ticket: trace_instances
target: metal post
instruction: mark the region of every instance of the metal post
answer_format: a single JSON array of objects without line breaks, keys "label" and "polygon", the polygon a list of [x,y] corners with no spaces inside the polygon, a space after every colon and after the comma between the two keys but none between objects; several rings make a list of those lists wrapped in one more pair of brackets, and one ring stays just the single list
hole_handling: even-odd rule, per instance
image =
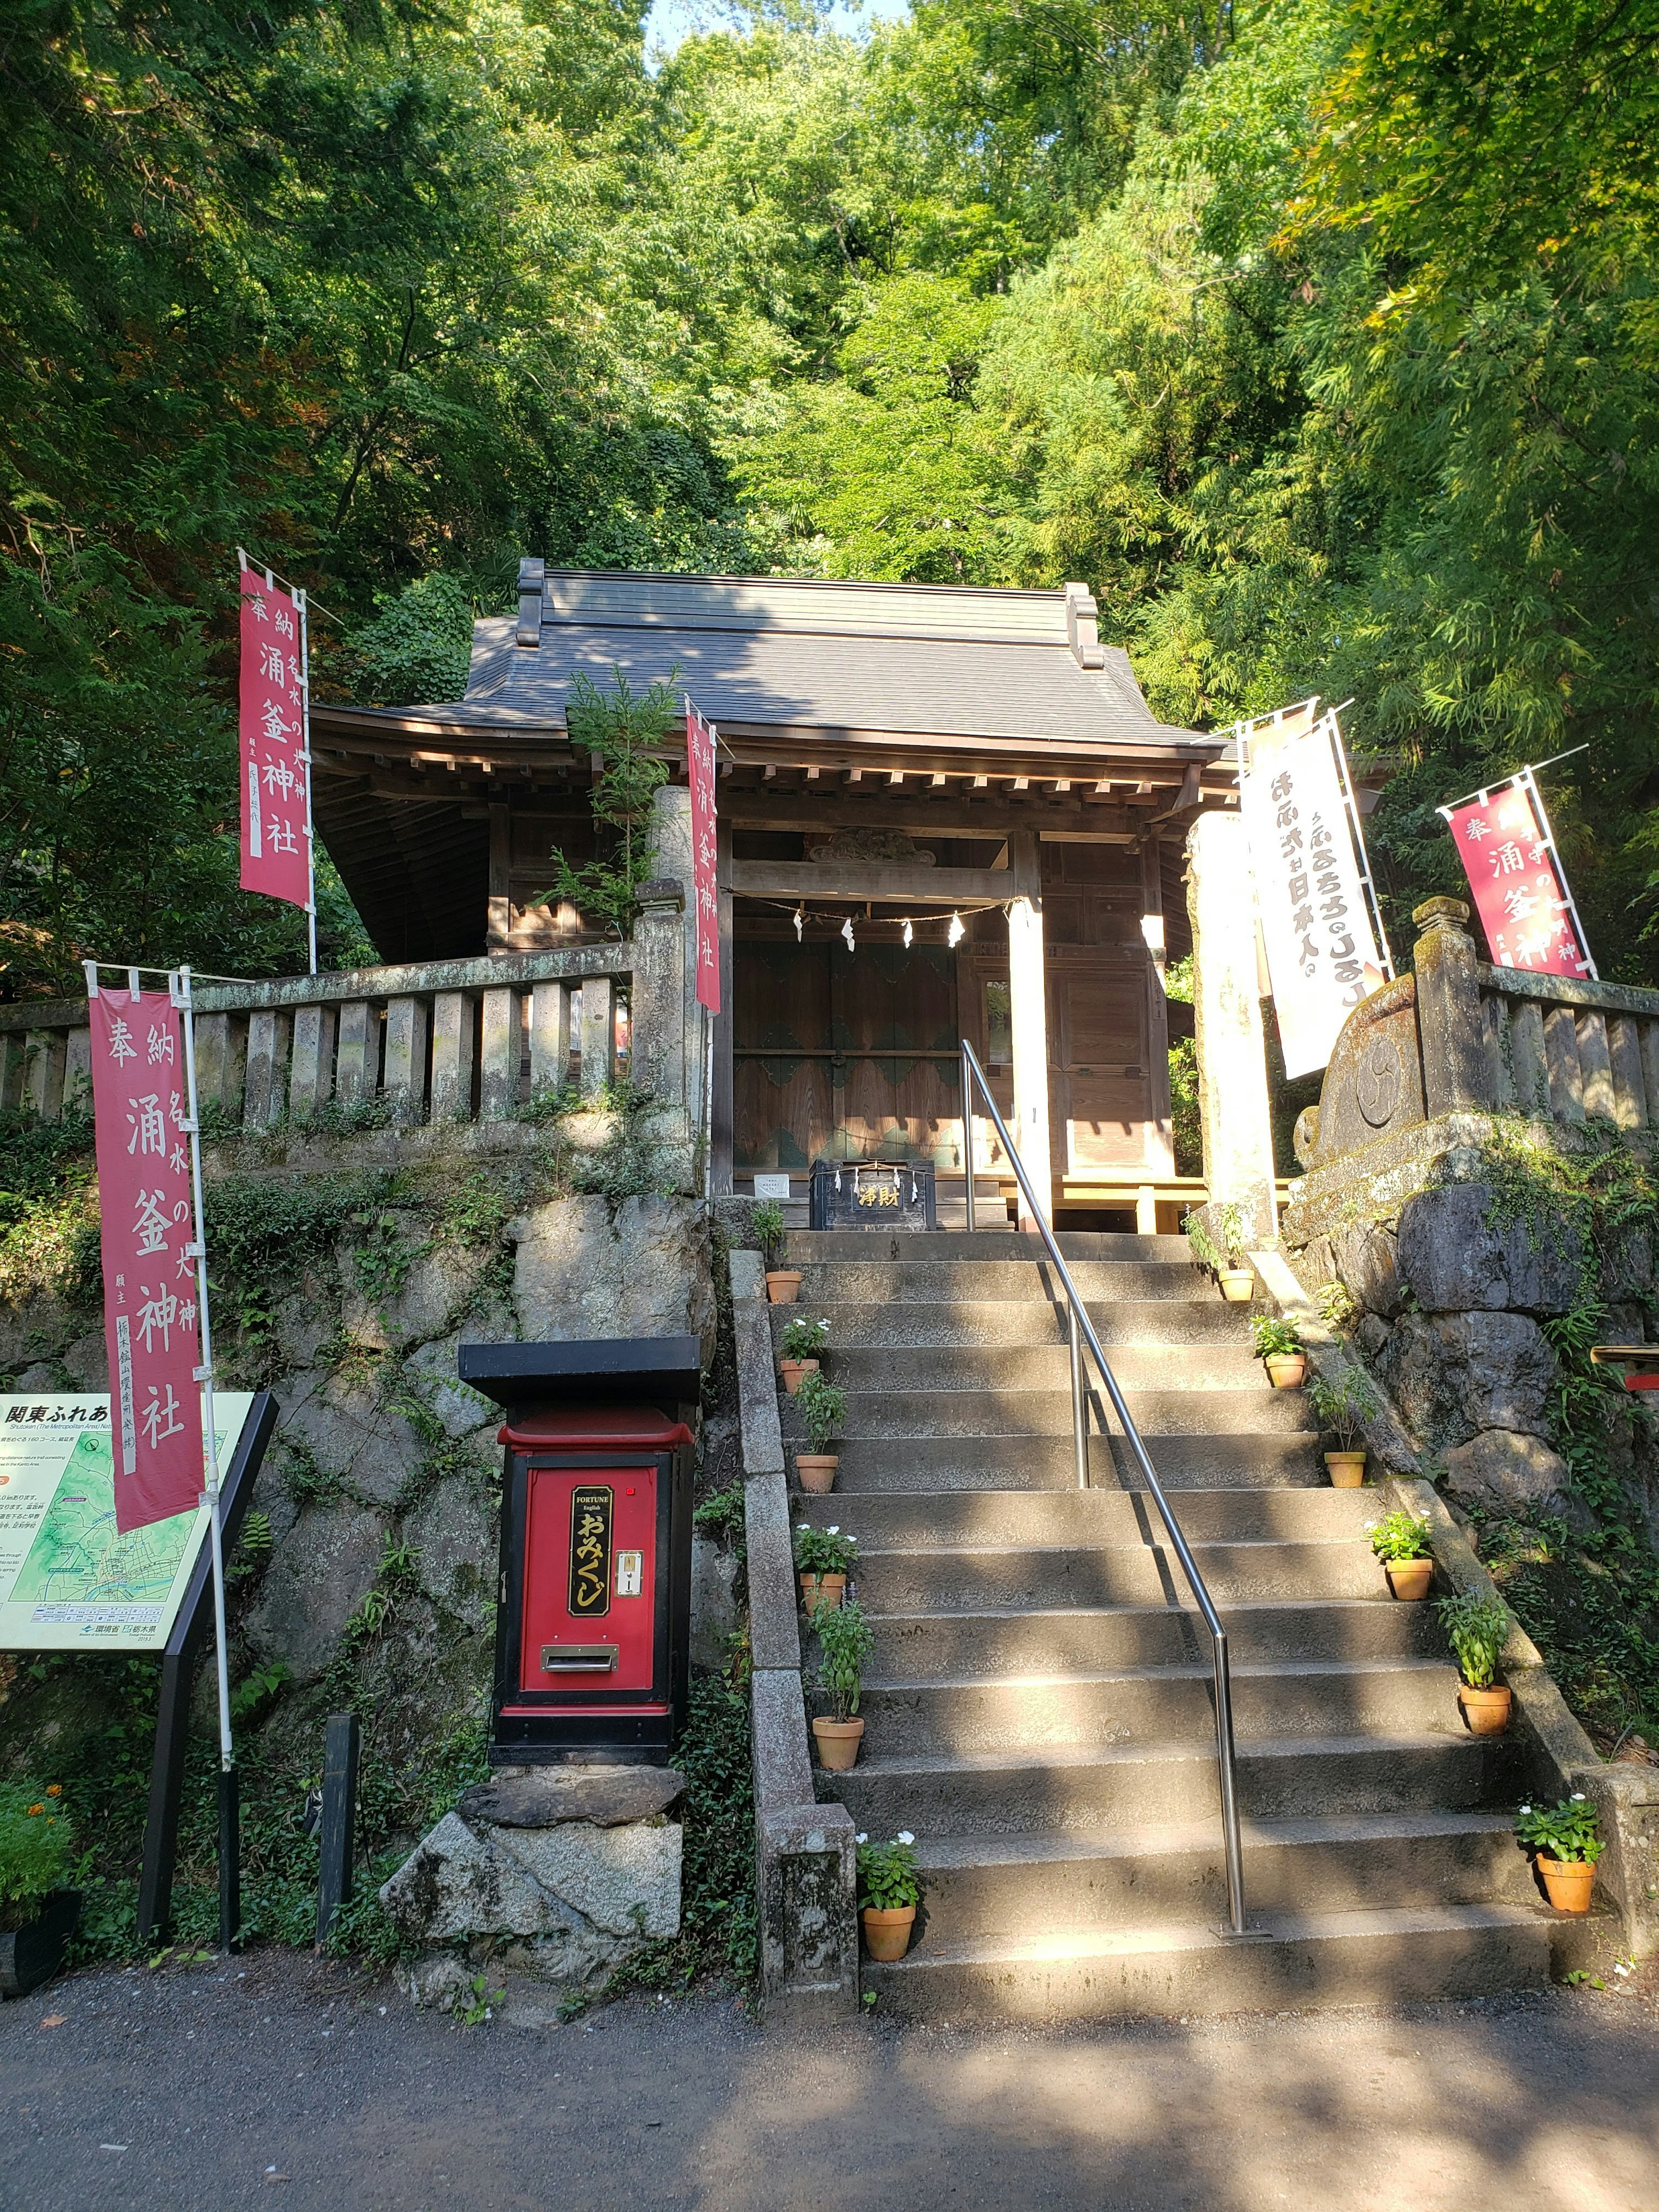
[{"label": "metal post", "polygon": [[1240,1938],[1247,1935],[1239,1816],[1236,1794],[1235,1750],[1228,1652],[1225,1632],[1218,1627],[1212,1638],[1214,1677],[1216,1694],[1216,1729],[1223,1826],[1226,1861],[1231,1933]]},{"label": "metal post", "polygon": [[356,1713],[330,1715],[325,1733],[316,1946],[325,1947],[339,1909],[350,1901],[353,1888],[356,1805],[360,1746],[360,1723]]},{"label": "metal post", "polygon": [[312,762],[309,708],[307,594],[296,586],[291,592],[299,613],[301,713],[302,716],[302,758],[305,777],[306,815],[305,834],[307,846],[308,889],[307,905],[309,974],[318,974],[315,842],[312,797]]},{"label": "metal post", "polygon": [[961,1074],[964,1167],[965,1170],[965,1227],[969,1233],[975,1231],[976,1224],[972,1125],[972,1080],[969,1063],[964,1042],[962,1058]]},{"label": "metal post", "polygon": [[214,1595],[217,1697],[220,1740],[220,1881],[222,1944],[228,1952],[238,1948],[240,1928],[239,1829],[228,1688],[222,1506],[214,1394],[203,1181],[190,968],[184,965],[172,980],[173,1002],[182,1012],[187,1093],[185,1131],[191,1147],[195,1239],[186,1250],[195,1259],[202,1362],[194,1376],[203,1387]]},{"label": "metal post", "polygon": [[1084,1383],[1083,1350],[1079,1316],[1074,1304],[1068,1306],[1068,1326],[1074,1455],[1078,1486],[1083,1490],[1089,1486],[1087,1408]]}]

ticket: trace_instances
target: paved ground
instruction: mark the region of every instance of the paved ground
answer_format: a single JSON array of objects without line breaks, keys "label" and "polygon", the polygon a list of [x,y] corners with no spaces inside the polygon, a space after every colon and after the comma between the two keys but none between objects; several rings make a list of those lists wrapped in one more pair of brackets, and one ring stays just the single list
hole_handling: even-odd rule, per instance
[{"label": "paved ground", "polygon": [[563,2028],[458,2027],[338,1967],[264,1951],[229,1965],[78,1975],[0,2008],[0,2203],[6,2212],[225,2212],[277,2198],[286,2212],[642,2212],[659,2206],[776,2212],[851,2209],[1086,2207],[1090,2212],[1655,2212],[1659,2206],[1659,1989],[1650,1971],[1633,1987],[1407,2011],[1264,2015],[1078,2033],[902,2031],[872,2019],[815,2039],[761,2032],[731,2000],[631,2000]]}]

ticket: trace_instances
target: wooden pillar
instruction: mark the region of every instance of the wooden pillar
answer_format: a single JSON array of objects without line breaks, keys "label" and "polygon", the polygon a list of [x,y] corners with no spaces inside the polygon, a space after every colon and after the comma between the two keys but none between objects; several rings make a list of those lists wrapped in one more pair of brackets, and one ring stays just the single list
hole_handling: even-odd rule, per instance
[{"label": "wooden pillar", "polygon": [[[1053,1182],[1050,1151],[1048,1034],[1042,906],[1036,835],[1033,830],[1015,831],[1009,841],[1012,872],[1018,895],[1011,902],[1008,915],[1010,1005],[1015,1118],[1012,1133],[1047,1218],[1051,1218]],[[1019,1200],[1020,1226],[1030,1227],[1029,1206],[1022,1191]]]},{"label": "wooden pillar", "polygon": [[1195,1032],[1205,1174],[1210,1203],[1236,1206],[1247,1244],[1271,1237],[1277,1232],[1275,1177],[1264,1042],[1257,980],[1253,899],[1243,824],[1237,817],[1214,812],[1201,815],[1188,835],[1189,905],[1194,935]]},{"label": "wooden pillar", "polygon": [[510,950],[511,937],[510,867],[510,811],[505,802],[492,802],[489,808],[489,914],[487,950],[491,953]]},{"label": "wooden pillar", "polygon": [[718,828],[717,872],[720,921],[720,1011],[714,1021],[712,1086],[710,1106],[710,1194],[726,1195],[732,1193],[734,1127],[732,895],[729,888],[732,871],[732,830],[724,823]]},{"label": "wooden pillar", "polygon": [[[1171,1119],[1167,1001],[1165,981],[1166,945],[1163,900],[1160,843],[1153,837],[1141,850],[1142,933],[1148,947],[1146,988],[1147,1117],[1144,1132],[1144,1159],[1155,1176],[1167,1178],[1175,1173]],[[1146,1226],[1146,1201],[1144,1193],[1138,1211],[1138,1231],[1155,1234]]]}]

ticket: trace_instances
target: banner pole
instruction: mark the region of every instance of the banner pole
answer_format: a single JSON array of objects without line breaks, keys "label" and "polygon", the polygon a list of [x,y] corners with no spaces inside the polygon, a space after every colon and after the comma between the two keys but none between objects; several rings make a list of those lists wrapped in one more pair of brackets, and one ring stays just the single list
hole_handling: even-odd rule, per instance
[{"label": "banner pole", "polygon": [[309,974],[318,974],[316,881],[314,859],[314,830],[312,808],[312,762],[309,715],[309,684],[307,593],[296,585],[291,592],[299,614],[302,740],[301,759],[304,765],[308,886],[307,905]]},{"label": "banner pole", "polygon": [[227,1954],[240,1948],[240,1855],[239,1813],[229,1701],[222,1493],[215,1406],[205,1231],[191,969],[185,964],[171,977],[173,1003],[182,1013],[186,1082],[186,1132],[190,1139],[195,1237],[189,1249],[195,1261],[202,1365],[195,1371],[204,1397],[207,1486],[212,1563],[220,1765],[218,1795],[221,1947]]}]

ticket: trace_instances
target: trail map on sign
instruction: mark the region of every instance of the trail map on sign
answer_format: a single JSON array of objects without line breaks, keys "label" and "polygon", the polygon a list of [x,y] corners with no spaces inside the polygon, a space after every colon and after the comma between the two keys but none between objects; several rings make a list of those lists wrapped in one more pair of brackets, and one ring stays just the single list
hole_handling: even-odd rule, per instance
[{"label": "trail map on sign", "polygon": [[[160,1650],[166,1644],[208,1528],[204,1505],[121,1534],[116,1526],[108,1397],[41,1396],[0,1398],[0,1649]],[[221,1467],[223,1472],[252,1401],[249,1394],[220,1394],[215,1396]]]}]

